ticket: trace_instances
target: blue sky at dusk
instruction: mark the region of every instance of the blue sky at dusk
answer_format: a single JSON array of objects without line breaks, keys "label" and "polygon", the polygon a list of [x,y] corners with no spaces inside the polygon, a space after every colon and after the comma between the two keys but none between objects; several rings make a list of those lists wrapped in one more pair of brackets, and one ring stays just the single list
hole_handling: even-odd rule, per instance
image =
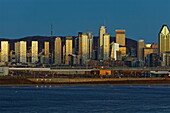
[{"label": "blue sky at dusk", "polygon": [[160,30],[162,25],[165,24],[170,25],[170,0],[109,0],[0,0],[0,38],[22,38],[22,37],[39,35],[44,36],[50,36],[50,24],[53,24],[53,31],[55,36],[76,36],[78,32],[86,33],[88,30],[93,31],[94,36],[98,36],[98,31],[100,26],[104,24],[107,28],[107,32],[112,35],[110,36],[115,36],[115,29],[125,29],[128,38],[131,38],[136,40],[143,39],[148,43],[157,42],[158,33]]}]

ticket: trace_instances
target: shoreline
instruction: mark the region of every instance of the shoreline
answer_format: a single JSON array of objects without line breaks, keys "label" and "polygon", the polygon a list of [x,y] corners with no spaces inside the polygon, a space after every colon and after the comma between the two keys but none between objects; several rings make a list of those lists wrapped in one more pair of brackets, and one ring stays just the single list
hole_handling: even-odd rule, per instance
[{"label": "shoreline", "polygon": [[43,87],[45,88],[56,87],[63,87],[67,86],[65,87],[70,86],[170,86],[170,84],[8,84],[4,85],[0,85],[0,87],[38,87],[36,88],[40,87],[44,88]]},{"label": "shoreline", "polygon": [[71,79],[67,78],[32,78],[0,78],[0,87],[7,86],[15,86],[13,87],[22,86],[32,86],[36,87],[40,86],[44,87],[61,86],[78,86],[91,85],[89,86],[98,85],[133,85],[170,85],[170,78],[69,78]]}]

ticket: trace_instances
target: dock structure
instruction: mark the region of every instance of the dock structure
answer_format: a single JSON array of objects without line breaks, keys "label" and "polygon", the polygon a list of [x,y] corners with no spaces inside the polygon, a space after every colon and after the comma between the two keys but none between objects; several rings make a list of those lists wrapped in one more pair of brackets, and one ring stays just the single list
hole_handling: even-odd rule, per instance
[{"label": "dock structure", "polygon": [[129,68],[126,67],[122,68],[118,67],[116,68],[112,68],[90,69],[80,68],[82,69],[71,68],[63,69],[65,68],[60,69],[56,68],[8,68],[9,73],[7,77],[1,77],[0,80],[0,84],[51,84],[159,84],[170,84],[170,68],[168,67],[144,68],[146,67],[140,68]]},{"label": "dock structure", "polygon": [[[63,69],[65,68],[60,69],[56,68],[9,68],[10,75],[11,74],[12,74],[16,76],[21,76],[33,78],[42,77],[46,77],[46,76],[50,78],[50,77],[54,78],[57,77],[74,78],[78,77],[83,78],[81,77],[90,78],[98,78],[107,77],[114,78],[118,78],[135,77],[133,78],[140,77],[151,77],[151,75],[157,76],[161,77],[168,74],[169,76],[170,68],[170,67],[165,67],[145,68],[146,67],[139,68],[119,67],[114,67],[116,68],[111,68],[103,69],[105,68],[97,69],[83,69],[71,68]],[[160,73],[157,73],[158,72]]]},{"label": "dock structure", "polygon": [[126,71],[130,71],[128,70],[133,71],[170,71],[170,67],[115,67],[113,68],[102,68],[98,69],[88,68],[89,69],[83,68],[9,68],[9,70],[23,70],[38,71],[87,71],[102,70],[110,70],[117,71],[115,70]]}]

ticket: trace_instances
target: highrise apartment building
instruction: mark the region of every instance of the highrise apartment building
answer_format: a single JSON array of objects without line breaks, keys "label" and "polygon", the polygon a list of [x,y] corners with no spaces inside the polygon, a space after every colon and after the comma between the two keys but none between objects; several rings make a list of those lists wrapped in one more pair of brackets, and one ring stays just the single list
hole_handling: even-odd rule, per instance
[{"label": "highrise apartment building", "polygon": [[26,41],[20,41],[19,44],[19,58],[20,60],[19,61],[23,63],[26,63],[27,61],[26,55],[27,51]]},{"label": "highrise apartment building", "polygon": [[100,35],[99,40],[98,53],[98,59],[101,60],[103,59],[103,51],[104,39],[104,35],[106,32],[106,27],[105,26],[101,26],[99,32],[99,37]]},{"label": "highrise apartment building", "polygon": [[108,34],[104,34],[104,38],[103,51],[103,59],[105,60],[109,59],[110,55],[110,35]]},{"label": "highrise apartment building", "polygon": [[8,59],[9,55],[9,46],[8,41],[1,41],[1,62],[8,62],[9,58]]},{"label": "highrise apartment building", "polygon": [[73,44],[72,37],[66,37],[65,50],[65,64],[68,65],[70,64],[71,60],[70,55],[72,55],[73,51]]},{"label": "highrise apartment building", "polygon": [[54,59],[55,64],[60,65],[62,61],[62,51],[61,38],[59,37],[58,36],[55,40],[55,42],[54,47],[55,45],[54,50],[54,54],[55,56],[54,55],[55,61]]},{"label": "highrise apartment building", "polygon": [[44,56],[45,60],[44,58],[44,63],[48,64],[49,63],[50,51],[49,47],[50,48],[49,42],[44,42]]},{"label": "highrise apartment building", "polygon": [[122,46],[125,46],[125,32],[127,31],[123,30],[116,30],[116,43],[117,43]]},{"label": "highrise apartment building", "polygon": [[85,61],[88,60],[89,56],[89,48],[88,35],[87,34],[83,34],[82,37],[82,64],[85,64]]},{"label": "highrise apartment building", "polygon": [[16,62],[20,62],[20,42],[16,42],[14,46],[15,46],[15,60]]},{"label": "highrise apartment building", "polygon": [[62,48],[63,49],[62,54],[63,54],[62,57],[62,63],[65,64],[65,60],[66,52],[66,46],[64,44]]},{"label": "highrise apartment building", "polygon": [[31,49],[32,57],[32,63],[38,62],[38,41],[32,41]]},{"label": "highrise apartment building", "polygon": [[16,42],[15,45],[15,58],[16,62],[26,63],[27,61],[27,55],[26,57],[27,51],[27,47],[26,43],[27,45],[26,41],[19,41],[21,42]]}]

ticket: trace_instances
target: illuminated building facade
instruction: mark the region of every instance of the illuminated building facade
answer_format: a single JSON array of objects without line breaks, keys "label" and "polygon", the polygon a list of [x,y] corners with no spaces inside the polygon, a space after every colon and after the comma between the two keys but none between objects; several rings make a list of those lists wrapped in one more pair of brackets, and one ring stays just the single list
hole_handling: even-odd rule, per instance
[{"label": "illuminated building facade", "polygon": [[55,57],[54,55],[55,61],[54,59],[55,64],[60,65],[62,61],[61,57],[62,59],[62,51],[61,38],[59,37],[58,36],[55,40],[55,42],[54,47],[55,45],[54,49],[54,53]]},{"label": "illuminated building facade", "polygon": [[105,26],[101,26],[99,32],[99,43],[98,50],[99,48],[98,53],[98,59],[101,60],[103,59],[103,51],[104,39],[104,35],[106,32],[106,27]]},{"label": "illuminated building facade", "polygon": [[8,59],[9,55],[9,46],[8,41],[1,41],[1,62],[8,62],[9,58]]},{"label": "illuminated building facade", "polygon": [[93,57],[93,37],[92,32],[88,32],[88,38],[89,42],[88,40],[89,44],[89,59],[92,59]]},{"label": "illuminated building facade", "polygon": [[15,57],[17,64],[20,60],[20,42],[16,42],[15,45]]},{"label": "illuminated building facade", "polygon": [[22,63],[26,63],[27,61],[26,52],[27,54],[27,48],[26,41],[20,41],[19,44],[19,51],[20,49],[19,58],[21,60],[18,60]]},{"label": "illuminated building facade", "polygon": [[145,44],[144,53],[144,58],[146,58],[148,54],[154,53],[158,53],[158,48],[153,48],[152,44]]},{"label": "illuminated building facade", "polygon": [[126,47],[122,46],[120,47],[119,48],[120,53],[121,51],[121,56],[124,57],[126,56]]},{"label": "illuminated building facade", "polygon": [[70,64],[71,60],[70,55],[72,55],[73,51],[73,44],[72,37],[66,37],[65,51],[65,64],[68,65]]},{"label": "illuminated building facade", "polygon": [[32,57],[32,63],[38,62],[38,41],[32,41],[31,49]]},{"label": "illuminated building facade", "polygon": [[44,42],[44,62],[45,64],[49,64],[50,51],[49,48],[50,45],[49,42]]},{"label": "illuminated building facade", "polygon": [[159,47],[159,51],[160,55],[165,52],[170,51],[170,33],[167,25],[163,25],[161,31],[160,29],[158,41],[160,41],[158,43]]},{"label": "illuminated building facade", "polygon": [[111,56],[110,54],[111,59],[116,60],[117,60],[117,51],[119,51],[119,44],[112,42],[111,45]]},{"label": "illuminated building facade", "polygon": [[88,60],[89,56],[89,49],[88,36],[87,34],[83,34],[82,37],[82,64],[85,64],[85,61]]},{"label": "illuminated building facade", "polygon": [[110,35],[108,34],[104,34],[104,38],[103,51],[103,58],[104,60],[108,60],[110,57]]},{"label": "illuminated building facade", "polygon": [[143,61],[144,59],[144,49],[145,45],[144,40],[139,40],[138,43],[138,59],[139,61]]},{"label": "illuminated building facade", "polygon": [[127,31],[123,30],[116,30],[116,43],[117,43],[122,46],[125,46],[125,32]]}]

